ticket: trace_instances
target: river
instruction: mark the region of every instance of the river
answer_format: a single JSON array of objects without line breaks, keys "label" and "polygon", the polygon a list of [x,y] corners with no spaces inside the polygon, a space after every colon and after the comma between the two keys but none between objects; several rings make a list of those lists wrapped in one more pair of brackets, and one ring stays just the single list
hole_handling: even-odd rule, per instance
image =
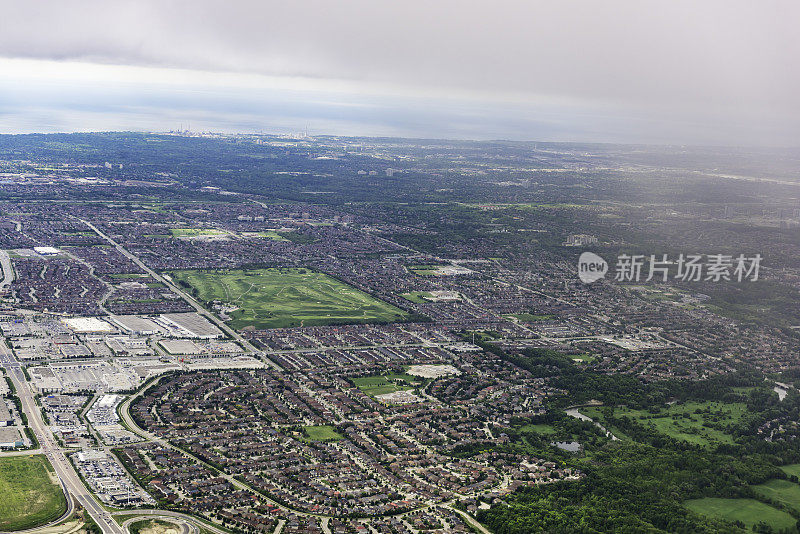
[{"label": "river", "polygon": [[569,409],[564,412],[568,415],[575,418],[586,421],[591,422],[602,431],[613,441],[619,439],[599,423],[594,421],[593,419],[579,412],[578,407],[574,407]]}]

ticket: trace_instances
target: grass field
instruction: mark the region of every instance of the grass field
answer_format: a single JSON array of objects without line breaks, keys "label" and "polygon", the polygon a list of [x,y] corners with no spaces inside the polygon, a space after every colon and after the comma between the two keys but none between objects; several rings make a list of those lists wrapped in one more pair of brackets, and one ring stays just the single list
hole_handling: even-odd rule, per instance
[{"label": "grass field", "polygon": [[210,228],[172,228],[170,231],[173,237],[192,237],[207,236],[222,235],[227,233],[221,230]]},{"label": "grass field", "polygon": [[345,438],[336,432],[333,427],[326,425],[322,425],[318,426],[305,426],[303,429],[309,441],[337,441]]},{"label": "grass field", "polygon": [[271,230],[269,231],[259,232],[260,237],[265,237],[277,241],[289,241],[289,240],[277,232]]},{"label": "grass field", "polygon": [[789,514],[768,505],[752,499],[741,499],[704,498],[686,501],[684,505],[689,509],[704,516],[731,521],[742,521],[749,528],[761,521],[767,522],[775,530],[792,528],[797,521]]},{"label": "grass field", "polygon": [[541,314],[519,313],[514,314],[508,314],[504,317],[513,317],[521,321],[528,322],[535,322],[542,321],[551,320],[556,318],[556,316],[551,314]]},{"label": "grass field", "polygon": [[418,291],[413,291],[415,292],[404,293],[400,295],[402,297],[412,302],[417,303],[424,303],[431,301],[427,300],[433,296],[430,292]]},{"label": "grass field", "polygon": [[306,269],[271,269],[199,271],[195,270],[174,271],[169,274],[175,281],[184,283],[192,288],[196,297],[205,302],[217,301],[239,307],[237,311],[231,312],[230,327],[237,329],[252,327],[259,329],[332,324],[388,322],[406,319],[407,315],[404,311],[324,274]]},{"label": "grass field", "polygon": [[[651,426],[656,430],[674,438],[701,445],[709,445],[713,443],[734,443],[733,438],[722,430],[710,426],[717,425],[737,424],[746,414],[746,405],[742,403],[698,402],[688,402],[681,404],[675,404],[662,408],[658,414],[653,414],[646,410],[636,410],[625,408],[615,408],[614,417],[629,417],[644,425]],[[596,408],[586,408],[582,410],[586,415],[603,423],[602,411]]]},{"label": "grass field", "polygon": [[57,483],[52,468],[44,456],[40,455],[0,458],[0,531],[22,530],[44,524],[57,518],[66,511],[66,500],[60,487]]},{"label": "grass field", "polygon": [[555,429],[552,425],[548,424],[529,424],[519,428],[519,431],[524,432],[535,432],[535,433],[548,435],[557,433]]},{"label": "grass field", "polygon": [[786,480],[774,479],[760,485],[752,486],[755,491],[768,498],[781,503],[786,506],[800,512],[800,485]]},{"label": "grass field", "polygon": [[593,363],[597,359],[594,355],[588,354],[580,354],[568,355],[569,358],[578,363],[586,363],[584,364]]},{"label": "grass field", "polygon": [[788,465],[780,466],[780,469],[784,471],[788,475],[792,475],[800,477],[800,464],[790,464]]},{"label": "grass field", "polygon": [[396,392],[397,391],[413,389],[417,385],[423,383],[419,377],[403,374],[391,374],[387,375],[376,375],[364,377],[359,377],[351,379],[355,386],[362,390],[366,395],[373,396]]}]

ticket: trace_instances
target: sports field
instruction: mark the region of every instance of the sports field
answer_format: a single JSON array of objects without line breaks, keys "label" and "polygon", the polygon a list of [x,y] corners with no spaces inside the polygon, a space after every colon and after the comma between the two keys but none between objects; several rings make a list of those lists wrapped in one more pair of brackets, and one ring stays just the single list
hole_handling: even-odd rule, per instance
[{"label": "sports field", "polygon": [[385,375],[374,375],[362,377],[356,377],[351,379],[355,386],[362,390],[366,394],[370,396],[382,395],[399,391],[412,389],[425,381],[417,377],[403,373],[399,374],[392,373]]},{"label": "sports field", "polygon": [[406,319],[407,315],[404,311],[322,273],[300,268],[270,268],[246,270],[192,270],[174,271],[169,274],[177,282],[187,285],[198,299],[207,303],[216,301],[238,307],[235,311],[229,312],[231,328],[238,329],[253,327],[257,329],[334,324],[388,322]]},{"label": "sports field", "polygon": [[337,433],[333,427],[328,425],[322,425],[318,426],[305,426],[303,429],[309,441],[337,441],[345,438],[338,433]]},{"label": "sports field", "polygon": [[704,498],[686,501],[684,505],[689,509],[701,515],[733,522],[738,520],[743,522],[749,529],[762,520],[776,530],[787,529],[791,528],[795,525],[796,521],[791,515],[761,502],[752,499],[740,498],[735,499],[713,498]]},{"label": "sports field", "polygon": [[56,519],[66,511],[66,500],[50,465],[44,456],[39,455],[0,458],[0,531],[11,531],[27,529],[44,524]]}]

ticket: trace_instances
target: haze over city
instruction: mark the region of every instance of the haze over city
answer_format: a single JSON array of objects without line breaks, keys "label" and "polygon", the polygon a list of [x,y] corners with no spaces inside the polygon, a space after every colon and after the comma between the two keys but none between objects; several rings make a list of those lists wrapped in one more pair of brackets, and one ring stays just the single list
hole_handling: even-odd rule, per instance
[{"label": "haze over city", "polygon": [[709,1],[641,2],[480,2],[317,2],[304,0],[297,2],[168,2],[140,1],[18,2],[5,5],[0,30],[0,130],[4,133],[107,130],[166,130],[184,128],[230,132],[303,131],[319,134],[609,142],[795,146],[800,140],[800,47],[795,36],[800,7],[796,2]]},{"label": "haze over city", "polygon": [[800,534],[800,43],[800,3],[783,1],[369,1],[46,0],[4,3],[0,12],[0,534]]}]

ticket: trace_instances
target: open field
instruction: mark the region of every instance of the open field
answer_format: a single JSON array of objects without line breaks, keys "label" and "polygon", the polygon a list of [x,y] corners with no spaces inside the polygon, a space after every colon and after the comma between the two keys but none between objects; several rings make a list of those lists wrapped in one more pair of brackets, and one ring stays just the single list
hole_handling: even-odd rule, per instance
[{"label": "open field", "polygon": [[253,327],[258,329],[333,324],[388,322],[406,319],[407,315],[404,311],[324,274],[306,269],[269,268],[269,269],[201,271],[195,270],[174,271],[170,273],[173,279],[191,288],[198,299],[205,302],[217,301],[240,308],[230,313],[230,327],[237,329]]},{"label": "open field", "polygon": [[259,232],[260,237],[265,237],[277,241],[289,241],[288,239],[277,232],[272,230],[267,231]]},{"label": "open field", "polygon": [[546,435],[556,434],[556,430],[552,425],[548,424],[530,424],[519,427],[519,431],[524,432],[533,432]]},{"label": "open field", "polygon": [[784,471],[788,475],[792,475],[800,477],[800,463],[797,464],[792,464],[781,466],[780,465],[780,469]]},{"label": "open field", "polygon": [[413,389],[415,385],[419,385],[422,381],[417,377],[404,374],[392,374],[388,375],[376,375],[364,377],[359,377],[351,379],[354,384],[366,394],[372,396],[381,395],[398,391]]},{"label": "open field", "polygon": [[172,228],[170,231],[173,237],[190,237],[209,236],[222,235],[227,233],[221,230],[210,228]]},{"label": "open field", "polygon": [[759,485],[753,486],[753,490],[766,497],[782,504],[799,512],[800,512],[800,485],[786,480],[774,479]]},{"label": "open field", "polygon": [[307,437],[311,441],[337,441],[344,438],[334,430],[334,428],[328,425],[321,425],[319,426],[305,426],[303,429]]},{"label": "open field", "polygon": [[40,455],[0,458],[0,531],[22,530],[44,524],[57,518],[66,511],[66,499],[60,487],[57,483],[52,468],[44,456]]},{"label": "open field", "polygon": [[777,530],[794,527],[796,521],[791,515],[768,505],[752,499],[743,499],[703,498],[686,501],[684,505],[689,509],[704,516],[731,521],[742,521],[749,529],[762,520]]},{"label": "open field", "polygon": [[[701,402],[688,402],[681,404],[675,404],[661,408],[659,413],[653,414],[646,410],[637,410],[619,407],[614,409],[614,416],[618,418],[627,416],[662,433],[674,438],[701,445],[709,445],[716,442],[730,444],[734,443],[732,436],[715,427],[739,423],[746,414],[746,405],[741,403]],[[595,408],[585,408],[581,409],[586,415],[603,423],[602,410]]]},{"label": "open field", "polygon": [[423,303],[430,302],[430,298],[433,296],[430,292],[418,291],[412,291],[414,292],[404,293],[400,295],[400,296],[412,302],[417,303]]}]

